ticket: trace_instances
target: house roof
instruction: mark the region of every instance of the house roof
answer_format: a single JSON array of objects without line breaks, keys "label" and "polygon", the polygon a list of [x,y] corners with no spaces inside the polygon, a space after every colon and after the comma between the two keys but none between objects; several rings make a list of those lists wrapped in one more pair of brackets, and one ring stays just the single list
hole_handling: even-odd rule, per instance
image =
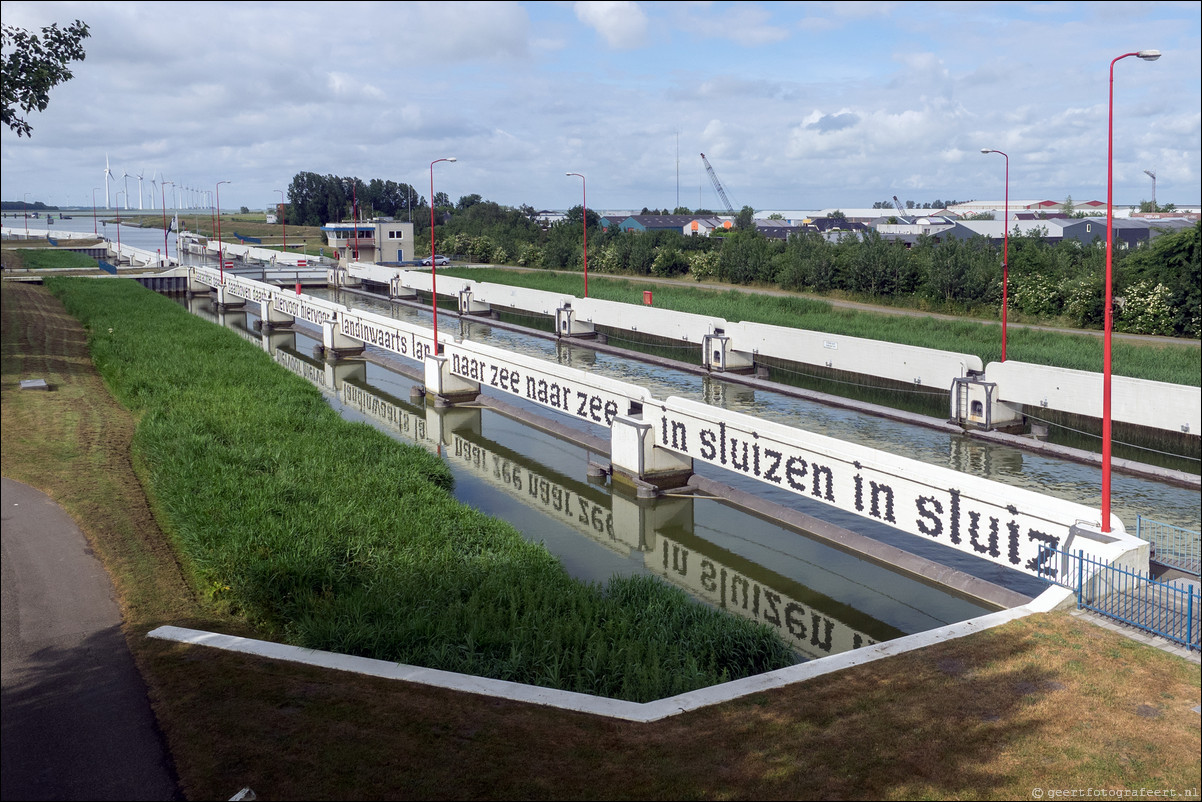
[{"label": "house roof", "polygon": [[677,228],[682,229],[698,218],[690,215],[631,215],[625,220],[633,220],[645,228]]}]

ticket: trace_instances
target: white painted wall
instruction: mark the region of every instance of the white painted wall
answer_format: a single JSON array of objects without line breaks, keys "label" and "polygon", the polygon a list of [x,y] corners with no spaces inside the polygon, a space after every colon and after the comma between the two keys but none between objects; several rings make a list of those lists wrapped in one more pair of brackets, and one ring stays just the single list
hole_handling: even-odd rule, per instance
[{"label": "white painted wall", "polygon": [[1133,551],[1147,556],[1147,543],[1126,533],[1122,522],[1112,514],[1109,534],[1094,539],[1083,533],[1100,530],[1100,510],[1010,485],[681,398],[671,397],[646,408],[643,418],[652,425],[657,446],[837,508],[1031,575],[1051,565],[1040,546],[1063,549],[1066,545],[1109,560],[1122,553]]},{"label": "white painted wall", "polygon": [[793,328],[747,322],[731,323],[727,329],[734,350],[789,360],[801,363],[885,378],[901,382],[949,390],[954,378],[967,376],[969,370],[981,371],[983,366],[980,358],[972,355]]},{"label": "white painted wall", "polygon": [[[949,546],[1029,575],[1056,565],[1043,559],[1041,546],[1079,549],[1105,560],[1125,559],[1146,563],[1147,543],[1127,534],[1121,521],[1112,514],[1107,535],[1102,535],[1099,510],[980,477],[678,397],[657,400],[643,387],[483,344],[446,337],[443,357],[425,359],[428,385],[431,370],[464,386],[484,386],[611,430],[612,462],[640,472],[687,470],[698,459],[764,483]],[[267,302],[289,315],[324,318],[323,328],[336,328],[340,335],[400,352],[380,339],[418,343],[412,354],[430,354],[425,328],[281,290],[271,285],[226,275],[223,290],[235,296]],[[212,287],[221,284],[217,270],[192,268],[192,280]]]},{"label": "white painted wall", "polygon": [[[1102,417],[1103,375],[1098,373],[1045,366],[1008,360],[1004,362],[990,362],[986,369],[986,380],[997,384],[1000,401],[1010,404],[1023,404],[1098,418]],[[1111,398],[1112,420],[1175,432],[1202,433],[1202,392],[1199,388],[1112,375]]]},{"label": "white painted wall", "polygon": [[725,319],[656,308],[652,305],[640,305],[587,298],[575,298],[570,300],[578,318],[592,321],[594,325],[604,325],[639,332],[645,334],[699,344],[705,335],[713,333],[715,327],[722,328],[728,325]]}]

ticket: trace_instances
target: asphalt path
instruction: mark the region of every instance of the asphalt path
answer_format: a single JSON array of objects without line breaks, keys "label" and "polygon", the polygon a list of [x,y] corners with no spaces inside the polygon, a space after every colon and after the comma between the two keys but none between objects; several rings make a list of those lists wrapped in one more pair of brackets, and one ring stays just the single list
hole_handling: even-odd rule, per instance
[{"label": "asphalt path", "polygon": [[128,650],[111,580],[73,520],[44,493],[5,477],[0,482],[0,545],[2,549],[0,592],[2,687],[0,758],[0,797],[6,800],[183,800],[141,677]]}]

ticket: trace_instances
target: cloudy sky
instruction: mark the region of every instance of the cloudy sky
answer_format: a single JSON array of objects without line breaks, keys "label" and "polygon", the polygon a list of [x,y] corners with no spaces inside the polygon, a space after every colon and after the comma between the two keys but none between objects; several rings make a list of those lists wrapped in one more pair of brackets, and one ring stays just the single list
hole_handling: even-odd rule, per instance
[{"label": "cloudy sky", "polygon": [[30,29],[82,19],[93,32],[73,79],[52,91],[47,111],[30,114],[31,139],[2,130],[2,199],[90,206],[93,187],[103,199],[106,155],[116,178],[108,187],[113,197],[127,185],[136,209],[138,172],[149,195],[151,175],[210,192],[221,180],[221,206],[263,208],[301,171],[407,182],[428,197],[431,161],[454,155],[458,163],[435,166],[435,189],[454,200],[473,193],[505,205],[563,209],[581,203],[581,182],[564,172],[585,174],[589,208],[722,207],[699,156],[705,152],[736,210],[862,208],[883,200],[1001,200],[1006,162],[983,146],[1009,153],[1010,199],[1105,200],[1109,64],[1124,53],[1158,48],[1160,61],[1121,60],[1114,71],[1115,204],[1134,204],[1155,194],[1159,202],[1193,206],[1202,201],[1202,5],[1197,2],[1088,3],[1084,2],[339,2],[2,2],[3,25]]}]

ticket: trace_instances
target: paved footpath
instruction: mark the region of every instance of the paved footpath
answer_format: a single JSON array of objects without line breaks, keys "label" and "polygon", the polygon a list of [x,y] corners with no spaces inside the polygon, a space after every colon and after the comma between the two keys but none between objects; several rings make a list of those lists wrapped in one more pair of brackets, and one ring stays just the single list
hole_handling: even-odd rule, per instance
[{"label": "paved footpath", "polygon": [[2,636],[0,640],[2,687],[0,758],[0,797],[7,800],[182,800],[167,751],[152,712],[145,686],[126,645],[111,580],[71,518],[47,496],[24,484],[3,477],[0,498]]}]

